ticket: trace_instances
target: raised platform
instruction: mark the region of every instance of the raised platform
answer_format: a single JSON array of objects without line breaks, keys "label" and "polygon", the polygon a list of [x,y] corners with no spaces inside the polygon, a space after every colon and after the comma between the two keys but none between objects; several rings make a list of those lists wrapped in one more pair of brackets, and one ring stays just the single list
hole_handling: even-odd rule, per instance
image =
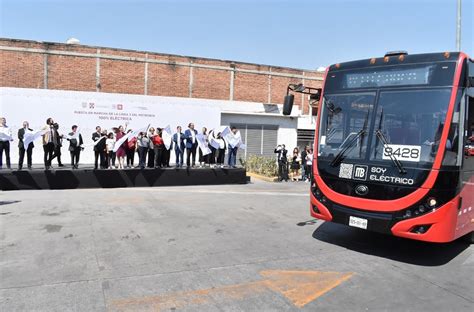
[{"label": "raised platform", "polygon": [[13,170],[0,170],[0,189],[5,191],[10,190],[39,189],[67,189],[90,188],[111,188],[134,187],[176,186],[195,185],[238,184],[247,184],[246,170],[242,168],[189,168],[142,169],[128,169],[96,170],[85,168],[81,168],[76,170],[66,169],[54,169],[47,171],[38,169],[17,171]]}]

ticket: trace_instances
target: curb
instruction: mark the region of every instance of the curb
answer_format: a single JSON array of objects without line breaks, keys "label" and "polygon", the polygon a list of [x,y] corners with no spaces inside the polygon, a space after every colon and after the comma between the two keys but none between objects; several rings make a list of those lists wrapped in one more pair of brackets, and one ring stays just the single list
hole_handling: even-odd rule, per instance
[{"label": "curb", "polygon": [[258,174],[251,172],[247,172],[247,176],[260,180],[268,182],[276,182],[278,178],[276,177],[268,177]]}]

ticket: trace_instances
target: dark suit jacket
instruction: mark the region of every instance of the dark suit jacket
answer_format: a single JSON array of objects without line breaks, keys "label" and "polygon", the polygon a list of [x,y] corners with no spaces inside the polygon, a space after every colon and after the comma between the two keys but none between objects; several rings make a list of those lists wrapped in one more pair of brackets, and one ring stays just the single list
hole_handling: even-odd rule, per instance
[{"label": "dark suit jacket", "polygon": [[277,158],[279,162],[281,162],[286,163],[287,161],[287,151],[286,149],[280,150],[275,149],[274,152],[278,154],[278,156]]},{"label": "dark suit jacket", "polygon": [[[24,138],[25,130],[24,128],[20,128],[18,131],[18,137],[19,141],[18,146],[21,150],[22,149],[24,148],[24,144],[23,140]],[[28,148],[33,148],[34,146],[33,142],[31,142],[28,146]],[[33,131],[32,129],[28,128],[29,131]]]},{"label": "dark suit jacket", "polygon": [[176,132],[175,134],[173,134],[172,140],[174,144],[174,147],[175,149],[179,147],[180,150],[183,151],[184,151],[185,147],[185,139],[186,139],[184,134],[182,132],[180,138],[180,142],[176,142],[178,141],[178,136]]},{"label": "dark suit jacket", "polygon": [[[102,134],[95,132],[92,135],[92,139],[94,143],[102,137]],[[94,151],[99,151],[98,147],[96,144],[94,147]],[[101,143],[98,143],[98,145],[101,145]]]},{"label": "dark suit jacket", "polygon": [[[68,139],[69,141],[69,151],[73,152],[77,150],[78,149],[80,149],[80,145],[84,144],[83,143],[82,135],[80,133],[79,135],[79,140],[72,138],[74,139]],[[75,134],[72,132],[68,134],[70,135],[68,136],[72,136]]]},{"label": "dark suit jacket", "polygon": [[[185,143],[186,148],[190,148],[189,149],[193,148],[192,138],[192,134],[190,129],[186,129],[184,133],[186,140],[186,145]],[[196,146],[198,145],[197,141],[197,137],[194,144],[194,146]],[[194,129],[195,136],[196,135],[198,134],[197,130]]]}]

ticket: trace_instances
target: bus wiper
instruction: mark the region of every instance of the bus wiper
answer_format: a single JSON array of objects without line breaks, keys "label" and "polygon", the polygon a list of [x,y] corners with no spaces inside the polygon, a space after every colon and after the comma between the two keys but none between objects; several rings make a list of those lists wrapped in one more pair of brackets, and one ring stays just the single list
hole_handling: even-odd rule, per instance
[{"label": "bus wiper", "polygon": [[354,147],[354,145],[361,136],[365,135],[366,131],[365,129],[361,129],[347,144],[343,149],[336,154],[335,158],[331,161],[330,165],[333,167],[337,166],[343,159],[345,154]]},{"label": "bus wiper", "polygon": [[353,149],[354,145],[357,141],[357,140],[365,135],[367,131],[366,131],[368,124],[368,120],[369,112],[368,110],[365,118],[363,127],[348,143],[343,149],[336,154],[335,158],[331,161],[330,165],[333,167],[337,166],[344,158],[345,154],[349,151]]},{"label": "bus wiper", "polygon": [[[396,158],[390,153],[389,156],[391,160],[395,165],[397,167],[400,174],[405,174],[407,173],[400,161]],[[388,142],[385,137],[381,130],[377,129],[375,133],[376,133],[377,136],[382,143],[384,147],[384,149],[388,147]]]}]

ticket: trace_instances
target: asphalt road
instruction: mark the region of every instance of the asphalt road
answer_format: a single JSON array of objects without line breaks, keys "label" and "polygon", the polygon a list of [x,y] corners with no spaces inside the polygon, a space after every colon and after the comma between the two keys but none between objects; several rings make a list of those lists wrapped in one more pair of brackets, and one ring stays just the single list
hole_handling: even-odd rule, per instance
[{"label": "asphalt road", "polygon": [[390,237],[334,224],[310,220],[308,208],[308,183],[273,183],[257,182],[249,185],[47,191],[0,192],[0,311],[317,311],[472,311],[474,304],[474,247],[462,242],[446,244],[429,244]]}]

